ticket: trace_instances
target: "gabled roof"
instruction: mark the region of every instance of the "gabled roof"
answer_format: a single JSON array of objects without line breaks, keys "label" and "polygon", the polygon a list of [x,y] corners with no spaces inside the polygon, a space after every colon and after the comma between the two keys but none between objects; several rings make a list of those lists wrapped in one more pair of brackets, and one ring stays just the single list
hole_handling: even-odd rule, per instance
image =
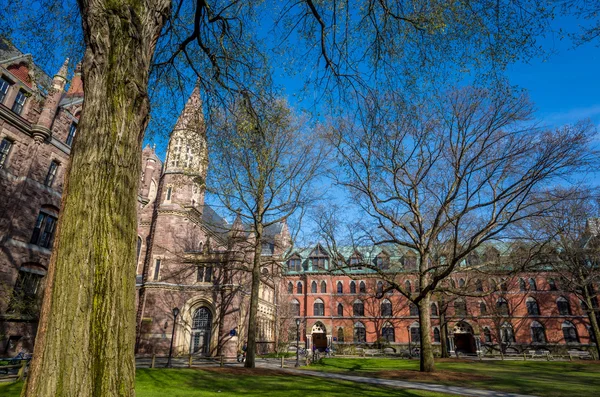
[{"label": "gabled roof", "polygon": [[22,62],[26,62],[33,73],[33,83],[35,84],[35,88],[44,93],[51,87],[52,79],[50,76],[34,63],[32,55],[22,52],[6,39],[0,37],[0,65],[6,68],[8,66]]}]

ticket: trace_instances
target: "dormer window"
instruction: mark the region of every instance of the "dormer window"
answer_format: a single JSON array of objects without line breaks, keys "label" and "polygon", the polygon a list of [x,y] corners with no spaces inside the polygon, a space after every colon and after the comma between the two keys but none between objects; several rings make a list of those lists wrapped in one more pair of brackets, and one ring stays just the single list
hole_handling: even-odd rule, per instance
[{"label": "dormer window", "polygon": [[326,252],[319,246],[312,251],[310,256],[310,260],[312,263],[312,270],[326,270],[328,266],[328,262],[329,258]]},{"label": "dormer window", "polygon": [[302,270],[301,259],[296,257],[295,257],[288,260],[288,270],[290,271],[299,272]]},{"label": "dormer window", "polygon": [[377,268],[381,270],[385,270],[389,269],[389,259],[386,255],[382,254],[379,254],[375,259],[375,264]]},{"label": "dormer window", "polygon": [[10,87],[10,83],[3,77],[1,77],[0,80],[0,103],[3,103],[8,93],[9,87]]},{"label": "dormer window", "polygon": [[360,266],[361,262],[360,258],[355,256],[353,257],[351,257],[349,262],[350,268],[350,270],[361,270],[362,268],[362,266]]},{"label": "dormer window", "polygon": [[417,264],[417,259],[415,255],[411,254],[407,254],[403,259],[403,262],[405,270],[416,270]]},{"label": "dormer window", "polygon": [[19,90],[16,97],[12,107],[13,112],[20,115],[22,113],[27,97],[24,91],[23,90]]}]

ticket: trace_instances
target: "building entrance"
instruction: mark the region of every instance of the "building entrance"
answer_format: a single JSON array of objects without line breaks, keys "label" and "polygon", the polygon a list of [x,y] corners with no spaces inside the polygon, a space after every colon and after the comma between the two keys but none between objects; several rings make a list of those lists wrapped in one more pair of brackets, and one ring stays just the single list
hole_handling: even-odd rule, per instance
[{"label": "building entrance", "polygon": [[454,328],[454,338],[455,350],[460,353],[467,354],[474,354],[476,351],[475,340],[473,334],[473,330],[471,326],[465,322],[459,322]]},{"label": "building entrance", "polygon": [[212,321],[212,314],[207,307],[201,307],[194,313],[191,334],[191,353],[196,354],[209,354],[210,350],[210,341]]},{"label": "building entrance", "polygon": [[316,350],[323,351],[327,348],[328,344],[326,329],[322,323],[318,322],[313,326],[311,335],[312,337],[312,341],[313,345]]}]

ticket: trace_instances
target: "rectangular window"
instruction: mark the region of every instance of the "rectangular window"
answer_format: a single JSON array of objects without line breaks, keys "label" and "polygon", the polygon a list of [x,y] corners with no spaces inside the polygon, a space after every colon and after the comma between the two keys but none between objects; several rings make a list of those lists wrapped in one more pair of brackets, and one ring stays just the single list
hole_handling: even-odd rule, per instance
[{"label": "rectangular window", "polygon": [[1,78],[0,79],[0,103],[3,103],[8,93],[9,87],[10,87],[10,83],[3,77]]},{"label": "rectangular window", "polygon": [[27,313],[35,308],[31,306],[36,302],[37,295],[42,278],[42,275],[34,273],[28,271],[20,270],[13,291],[9,311],[14,312]]},{"label": "rectangular window", "polygon": [[212,278],[212,266],[199,266],[197,270],[197,282],[211,282]]},{"label": "rectangular window", "polygon": [[76,134],[77,126],[77,124],[76,123],[72,123],[70,127],[69,132],[67,137],[66,142],[67,145],[71,146],[74,138]]},{"label": "rectangular window", "polygon": [[60,164],[56,161],[52,161],[49,168],[44,184],[46,186],[51,187],[56,177],[57,172],[59,165]]},{"label": "rectangular window", "polygon": [[172,187],[168,187],[167,190],[166,196],[166,200],[169,201],[171,200],[172,192]]},{"label": "rectangular window", "polygon": [[13,145],[13,142],[5,138],[0,142],[0,168],[4,167],[7,161],[8,156]]},{"label": "rectangular window", "polygon": [[25,92],[21,90],[19,90],[15,99],[15,101],[12,107],[13,112],[20,115],[22,112],[27,98]]},{"label": "rectangular window", "polygon": [[31,239],[31,243],[39,246],[45,248],[51,248],[54,236],[55,229],[57,218],[42,212],[40,212],[37,219]]},{"label": "rectangular window", "polygon": [[155,267],[153,277],[153,281],[157,281],[159,280],[159,276],[161,263],[161,259],[156,259],[155,262]]}]

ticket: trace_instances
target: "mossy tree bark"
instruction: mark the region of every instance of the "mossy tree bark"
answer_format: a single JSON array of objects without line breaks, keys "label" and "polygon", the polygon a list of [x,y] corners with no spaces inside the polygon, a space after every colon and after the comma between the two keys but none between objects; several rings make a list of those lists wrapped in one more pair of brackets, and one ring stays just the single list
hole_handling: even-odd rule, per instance
[{"label": "mossy tree bark", "polygon": [[148,121],[149,107],[147,92],[149,69],[158,35],[170,10],[170,0],[103,0],[93,1],[79,0],[86,47],[83,65],[85,103],[78,128],[78,135],[72,152],[54,248],[48,273],[47,286],[30,375],[21,395],[40,397],[73,396],[134,396],[135,361],[133,352],[135,337],[135,258],[137,189],[140,171],[141,142]]}]

